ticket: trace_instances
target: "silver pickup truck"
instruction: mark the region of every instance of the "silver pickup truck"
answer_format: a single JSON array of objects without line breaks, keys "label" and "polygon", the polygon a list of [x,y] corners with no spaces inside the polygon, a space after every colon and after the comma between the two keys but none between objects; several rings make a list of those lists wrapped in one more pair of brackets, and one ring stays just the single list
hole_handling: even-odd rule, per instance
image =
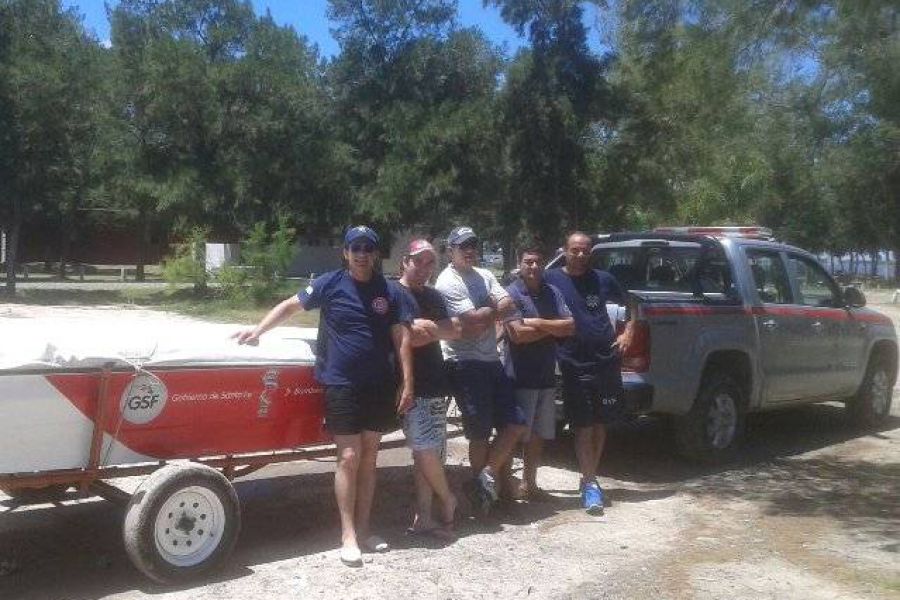
[{"label": "silver pickup truck", "polygon": [[[593,236],[593,265],[609,272],[636,298],[635,343],[622,361],[627,403],[634,413],[673,415],[679,450],[688,457],[704,461],[720,461],[733,457],[743,438],[746,414],[804,403],[839,400],[846,403],[849,416],[862,425],[871,426],[888,417],[897,370],[897,338],[891,319],[865,307],[865,296],[856,288],[841,289],[810,252],[772,240],[770,232],[759,228],[678,228],[642,233],[624,233]],[[563,266],[564,253],[549,263],[548,269]]]}]

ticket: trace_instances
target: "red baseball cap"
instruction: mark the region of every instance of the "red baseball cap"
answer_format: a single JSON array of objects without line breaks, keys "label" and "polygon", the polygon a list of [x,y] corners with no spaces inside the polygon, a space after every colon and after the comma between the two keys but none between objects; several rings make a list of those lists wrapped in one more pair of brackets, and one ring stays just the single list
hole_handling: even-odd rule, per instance
[{"label": "red baseball cap", "polygon": [[407,250],[407,256],[414,256],[426,252],[430,252],[436,256],[436,252],[432,245],[426,239],[416,239],[411,241]]}]

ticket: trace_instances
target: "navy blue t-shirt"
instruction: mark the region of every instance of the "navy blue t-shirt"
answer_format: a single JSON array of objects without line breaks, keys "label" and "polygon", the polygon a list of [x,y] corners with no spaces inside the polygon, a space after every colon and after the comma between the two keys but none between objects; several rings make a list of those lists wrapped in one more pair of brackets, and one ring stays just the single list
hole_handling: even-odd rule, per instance
[{"label": "navy blue t-shirt", "polygon": [[[416,397],[439,397],[449,394],[446,372],[440,342],[436,341],[413,349],[415,392]],[[402,293],[402,297],[407,306],[407,311],[413,319],[418,318],[427,319],[435,322],[450,319],[442,295],[431,287],[424,287],[420,290],[414,290],[398,283],[396,285]]]},{"label": "navy blue t-shirt", "polygon": [[393,324],[412,321],[395,287],[389,286],[383,275],[375,274],[369,282],[357,282],[346,269],[326,273],[312,281],[310,285],[296,295],[305,310],[322,308],[316,356],[316,380],[325,385],[357,385],[382,384],[395,378],[391,357],[394,351],[390,331]]},{"label": "navy blue t-shirt", "polygon": [[[533,342],[522,344],[509,343],[508,362],[511,358],[512,371],[508,373],[515,378],[515,387],[519,389],[540,389],[551,388],[556,385],[556,361],[557,339],[549,336]],[[517,309],[509,320],[517,320],[527,318],[543,318],[548,319],[569,318],[571,314],[562,295],[557,288],[543,281],[536,295],[532,295],[523,279],[518,279],[506,288]]]},{"label": "navy blue t-shirt", "polygon": [[593,369],[606,363],[612,358],[614,353],[611,347],[616,338],[616,334],[606,309],[607,301],[626,304],[625,293],[616,279],[607,272],[593,269],[578,277],[572,277],[561,269],[552,269],[544,272],[544,279],[556,287],[561,293],[575,320],[575,334],[558,344],[558,358],[562,366],[583,369]]}]

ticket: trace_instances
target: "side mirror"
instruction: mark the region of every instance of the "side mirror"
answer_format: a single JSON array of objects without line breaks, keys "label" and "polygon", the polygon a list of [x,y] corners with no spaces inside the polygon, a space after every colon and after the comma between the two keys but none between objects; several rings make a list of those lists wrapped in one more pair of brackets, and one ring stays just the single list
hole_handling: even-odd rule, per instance
[{"label": "side mirror", "polygon": [[866,299],[863,293],[855,287],[846,287],[843,292],[844,303],[849,307],[864,307],[866,304]]}]

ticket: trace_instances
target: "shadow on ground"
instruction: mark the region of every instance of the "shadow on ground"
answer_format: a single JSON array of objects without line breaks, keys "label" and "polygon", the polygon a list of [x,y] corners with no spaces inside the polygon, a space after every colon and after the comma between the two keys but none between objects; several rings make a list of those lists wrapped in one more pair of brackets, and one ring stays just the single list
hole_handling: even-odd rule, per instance
[{"label": "shadow on ground", "polygon": [[[649,499],[644,494],[655,492],[661,495],[685,493],[693,496],[752,501],[768,515],[829,517],[855,535],[864,535],[880,541],[884,551],[900,552],[900,464],[887,457],[877,463],[833,452],[817,454],[813,452],[858,438],[885,438],[884,433],[900,427],[900,418],[891,417],[877,431],[863,432],[847,423],[842,406],[824,404],[750,416],[744,451],[736,462],[722,466],[701,465],[685,462],[675,454],[672,432],[661,421],[645,420],[630,422],[610,431],[606,455],[601,466],[601,475],[637,485],[642,491],[610,489],[612,501],[631,501],[629,494],[637,493],[639,500]],[[548,462],[564,468],[574,468],[572,436],[565,436],[552,450]]]},{"label": "shadow on ground", "polygon": [[[827,517],[850,530],[882,540],[880,548],[897,553],[900,536],[900,464],[887,462],[872,463],[831,453],[801,457],[809,451],[825,448],[863,435],[845,424],[839,407],[822,405],[751,418],[747,450],[738,463],[724,468],[686,464],[675,455],[670,435],[660,422],[640,421],[613,429],[600,474],[615,481],[606,488],[612,504],[648,501],[680,493],[695,497],[747,500],[758,504],[768,514]],[[154,594],[172,590],[153,585],[128,562],[121,539],[122,509],[103,501],[22,507],[0,514],[0,598],[98,598],[135,589]],[[215,581],[227,581],[248,575],[260,565],[300,557],[333,562],[339,529],[332,488],[333,476],[330,472],[263,478],[236,483],[242,501],[243,530],[232,558],[216,577],[180,586],[183,591]],[[408,466],[380,467],[375,513],[376,526],[396,548],[439,547],[444,543],[427,537],[403,535],[411,516],[412,476]],[[496,532],[505,524],[524,524],[545,521],[559,512],[578,508],[578,499],[573,490],[549,490],[557,493],[550,501],[508,506],[490,518],[461,521],[457,529],[461,537]],[[565,436],[548,447],[547,464],[572,471],[576,482],[571,436]],[[466,467],[454,466],[448,468],[453,487],[460,491],[470,476]],[[900,427],[900,418],[891,418],[882,431]]]}]

